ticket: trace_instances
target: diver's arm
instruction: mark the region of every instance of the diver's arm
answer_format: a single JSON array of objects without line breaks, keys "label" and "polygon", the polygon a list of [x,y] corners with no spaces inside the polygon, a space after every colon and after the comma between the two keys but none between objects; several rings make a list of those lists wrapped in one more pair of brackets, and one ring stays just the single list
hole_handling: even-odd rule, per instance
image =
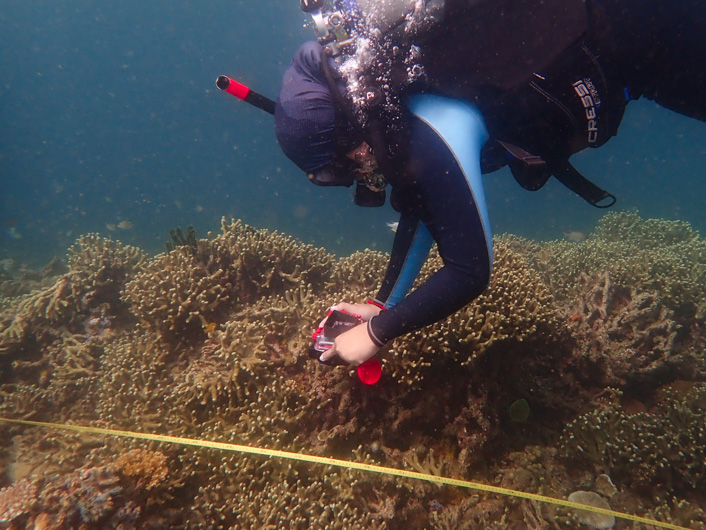
[{"label": "diver's arm", "polygon": [[413,127],[410,150],[411,156],[410,167],[416,168],[411,196],[415,202],[408,207],[418,212],[428,231],[438,245],[444,266],[415,291],[395,305],[371,319],[368,326],[370,336],[376,344],[381,345],[398,336],[437,321],[458,310],[480,294],[488,286],[492,263],[492,244],[480,173],[480,150],[487,136],[481,117],[473,108],[464,103],[435,96],[418,96],[410,107],[418,117]]},{"label": "diver's arm", "polygon": [[379,291],[374,300],[370,300],[367,304],[338,303],[331,309],[337,309],[359,315],[365,323],[382,311],[392,307],[406,296],[419,273],[427,257],[434,240],[424,225],[417,217],[403,213],[397,228],[392,250],[386,273]]},{"label": "diver's arm", "polygon": [[386,309],[393,307],[406,296],[419,273],[427,257],[433,243],[433,239],[429,232],[419,218],[403,211],[398,225],[385,277],[375,300]]},{"label": "diver's arm", "polygon": [[383,309],[393,307],[395,303],[405,297],[426,259],[433,240],[425,226],[414,216],[403,212],[397,229],[390,260],[383,283],[374,303],[360,304],[338,303],[332,308],[359,315],[364,322],[337,337],[332,347],[321,355],[321,360],[325,362],[336,355],[351,365],[360,365],[376,354],[385,341],[378,340],[370,326],[371,320],[377,317]]}]

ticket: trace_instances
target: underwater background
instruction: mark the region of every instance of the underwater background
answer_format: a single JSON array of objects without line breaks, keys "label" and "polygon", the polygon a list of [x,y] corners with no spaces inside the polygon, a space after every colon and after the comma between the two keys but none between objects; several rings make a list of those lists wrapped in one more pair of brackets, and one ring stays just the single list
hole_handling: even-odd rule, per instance
[{"label": "underwater background", "polygon": [[[170,227],[193,225],[200,235],[218,228],[221,216],[240,218],[254,226],[280,230],[343,255],[365,247],[388,250],[392,236],[385,224],[398,218],[393,210],[354,208],[349,189],[319,189],[309,184],[302,173],[281,154],[275,140],[271,116],[219,92],[213,85],[218,74],[228,75],[275,99],[282,74],[297,46],[314,35],[296,1],[196,1],[47,2],[4,0],[0,6],[0,185],[0,257],[40,263],[62,253],[82,233],[116,231],[121,240],[155,252],[163,249]],[[702,203],[706,192],[704,124],[667,111],[646,100],[630,103],[618,137],[599,150],[582,152],[572,159],[586,176],[618,197],[617,209],[638,209],[643,216],[687,220],[700,230],[706,226]],[[590,230],[602,212],[591,207],[553,180],[535,194],[520,189],[507,169],[484,177],[493,233],[509,232],[538,239],[562,238],[565,232]]]},{"label": "underwater background", "polygon": [[[296,2],[183,1],[53,2],[2,0],[0,18],[0,417],[182,436],[304,453],[473,481],[636,514],[675,528],[706,529],[706,247],[705,182],[706,126],[643,101],[630,103],[618,136],[598,151],[585,151],[571,159],[586,176],[619,198],[611,212],[592,208],[554,181],[534,194],[521,189],[506,169],[484,177],[495,242],[494,274],[490,288],[474,302],[443,321],[392,341],[380,354],[384,376],[377,385],[365,386],[351,368],[321,366],[307,356],[311,333],[333,300],[364,300],[377,292],[393,235],[386,223],[397,220],[391,208],[356,209],[349,190],[316,188],[278,151],[270,116],[216,90],[215,78],[224,73],[273,98],[292,53],[314,33]],[[552,505],[389,476],[153,442],[53,431],[1,422],[0,427],[0,529],[41,528],[391,528],[505,529],[582,528],[651,529],[651,525]],[[421,273],[421,282],[442,265],[434,251]],[[183,240],[169,235],[181,225]]]}]

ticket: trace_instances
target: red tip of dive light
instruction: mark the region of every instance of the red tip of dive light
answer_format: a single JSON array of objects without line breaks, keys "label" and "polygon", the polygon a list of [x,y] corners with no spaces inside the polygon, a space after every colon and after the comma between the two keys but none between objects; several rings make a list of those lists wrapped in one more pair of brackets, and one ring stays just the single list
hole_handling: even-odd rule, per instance
[{"label": "red tip of dive light", "polygon": [[217,78],[216,84],[219,89],[236,97],[243,100],[247,97],[250,90],[248,87],[226,76],[222,75]]},{"label": "red tip of dive light", "polygon": [[359,378],[364,384],[373,385],[377,383],[380,379],[382,374],[382,370],[380,362],[376,358],[372,358],[358,366],[357,372]]}]

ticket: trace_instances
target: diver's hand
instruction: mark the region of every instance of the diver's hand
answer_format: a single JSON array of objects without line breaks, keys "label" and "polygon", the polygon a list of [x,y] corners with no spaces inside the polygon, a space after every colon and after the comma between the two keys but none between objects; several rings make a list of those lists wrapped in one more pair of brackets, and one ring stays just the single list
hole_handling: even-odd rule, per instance
[{"label": "diver's hand", "polygon": [[[325,361],[337,356],[347,363],[357,366],[363,363],[374,356],[378,352],[380,348],[373,342],[368,333],[366,323],[362,323],[336,337],[334,344],[331,348],[322,353],[320,360]],[[342,309],[339,304],[338,309]],[[355,305],[347,304],[353,307]]]},{"label": "diver's hand", "polygon": [[375,305],[367,303],[359,304],[352,304],[343,302],[335,305],[330,309],[337,310],[360,316],[363,322],[367,322],[373,317],[378,315],[382,310],[381,308]]}]

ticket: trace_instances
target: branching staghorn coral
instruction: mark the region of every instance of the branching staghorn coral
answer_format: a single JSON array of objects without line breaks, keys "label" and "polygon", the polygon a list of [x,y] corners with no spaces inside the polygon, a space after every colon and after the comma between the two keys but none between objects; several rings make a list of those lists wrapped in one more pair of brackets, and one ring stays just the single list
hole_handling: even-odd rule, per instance
[{"label": "branching staghorn coral", "polygon": [[389,257],[388,255],[378,251],[366,250],[357,252],[349,256],[338,259],[335,264],[330,283],[326,286],[332,291],[350,291],[358,300],[375,294],[379,288],[385,273]]},{"label": "branching staghorn coral", "polygon": [[635,487],[658,487],[673,493],[684,492],[703,487],[706,482],[706,428],[703,419],[706,409],[706,384],[695,384],[692,390],[685,394],[669,388],[665,389],[662,399],[648,412],[629,413],[620,404],[621,392],[612,390],[596,409],[579,417],[566,426],[561,442],[564,453],[573,458],[582,458],[606,470],[613,480]]},{"label": "branching staghorn coral", "polygon": [[118,302],[120,292],[126,281],[146,263],[146,255],[142,250],[101,236],[97,234],[89,234],[79,238],[75,244],[68,250],[68,260],[73,291],[73,296],[78,299],[78,305],[81,310],[90,307],[95,307],[105,302],[114,304]]},{"label": "branching staghorn coral", "polygon": [[238,221],[232,221],[229,225],[222,219],[222,234],[213,240],[218,255],[229,255],[234,259],[240,297],[245,301],[252,301],[267,295],[281,293],[296,285],[310,285],[317,291],[322,290],[325,280],[329,277],[334,260],[332,255],[323,249],[304,244],[289,236],[268,230],[256,230]]},{"label": "branching staghorn coral", "polygon": [[31,324],[24,315],[9,313],[0,316],[0,355],[18,351],[29,337]]},{"label": "branching staghorn coral", "polygon": [[148,262],[132,281],[127,284],[123,297],[141,319],[148,329],[154,329],[165,339],[189,337],[195,330],[198,336],[202,327],[217,316],[219,310],[224,311],[224,306],[234,306],[238,299],[228,302],[231,297],[236,298],[235,288],[223,269],[214,264],[203,263],[184,247],[179,247],[171,252],[160,254]]},{"label": "branching staghorn coral", "polygon": [[201,240],[196,254],[183,246],[159,255],[145,265],[143,272],[126,286],[124,298],[148,327],[157,330],[163,338],[180,340],[202,336],[201,329],[207,327],[210,322],[224,322],[230,313],[269,295],[281,294],[294,287],[309,284],[314,291],[321,291],[332,266],[333,257],[321,249],[299,243],[293,238],[264,230],[256,230],[235,220],[229,224],[222,220],[222,234],[212,240]]},{"label": "branching staghorn coral", "polygon": [[282,294],[266,297],[233,315],[230,321],[223,325],[221,330],[215,330],[212,334],[214,342],[219,346],[216,355],[229,362],[233,361],[242,363],[253,370],[257,364],[269,372],[271,366],[281,367],[291,365],[306,357],[306,351],[310,345],[311,333],[326,310],[326,301],[315,295],[311,286],[301,285]]},{"label": "branching staghorn coral", "polygon": [[174,363],[180,356],[178,350],[166,348],[154,333],[144,332],[131,333],[116,337],[109,343],[105,345],[97,374],[90,388],[95,400],[94,407],[96,418],[118,428],[136,428],[141,430],[168,429],[172,428],[182,420],[163,413],[166,401],[175,383],[170,368],[178,370],[182,368]]},{"label": "branching staghorn coral", "polygon": [[[389,528],[386,523],[368,510],[363,500],[356,501],[349,492],[354,488],[349,483],[339,490],[340,481],[332,480],[332,473],[318,473],[316,477],[299,476],[295,473],[290,476],[284,476],[275,481],[262,479],[262,472],[230,482],[221,492],[210,488],[201,488],[194,502],[196,507],[189,516],[188,527],[276,528],[367,528],[378,530]],[[262,486],[256,486],[262,480]]]},{"label": "branching staghorn coral", "polygon": [[119,293],[125,282],[145,262],[145,254],[137,248],[123,245],[119,242],[104,238],[97,234],[89,234],[78,239],[68,252],[69,272],[60,277],[54,285],[21,297],[15,307],[15,313],[26,315],[30,321],[45,320],[53,323],[70,321],[76,313],[84,312],[103,303],[115,304],[119,302]]},{"label": "branching staghorn coral", "polygon": [[64,331],[51,361],[53,376],[60,385],[80,383],[78,379],[95,374],[98,368],[98,360],[103,351],[101,347],[85,335],[74,334]]},{"label": "branching staghorn coral", "polygon": [[[568,311],[571,316],[568,325],[581,355],[576,362],[585,366],[586,372],[604,386],[634,385],[639,384],[645,387],[663,384],[670,380],[696,377],[700,370],[696,367],[694,358],[689,353],[691,345],[683,340],[686,330],[675,321],[673,311],[668,309],[656,293],[636,291],[633,287],[617,287],[607,272],[596,277],[581,276],[579,280],[582,291]],[[706,376],[706,367],[701,372]]]},{"label": "branching staghorn coral", "polygon": [[[323,366],[306,355],[312,332],[333,302],[359,302],[376,294],[387,256],[369,250],[335,261],[328,253],[237,223],[225,224],[222,235],[190,245],[191,259],[174,258],[174,267],[166,272],[157,267],[159,256],[149,262],[151,274],[122,295],[145,325],[139,329],[90,303],[85,310],[67,309],[68,326],[41,319],[48,332],[38,335],[36,321],[2,321],[19,342],[36,341],[35,357],[18,359],[15,345],[6,364],[18,363],[12,379],[0,388],[0,411],[3,415],[175,435],[322,455],[421,470],[559,496],[593,485],[596,471],[569,473],[549,442],[568,416],[601,391],[604,379],[575,376],[584,367],[576,360],[589,354],[612,360],[609,382],[626,377],[631,366],[647,375],[668,351],[696,350],[702,339],[657,288],[628,290],[598,266],[557,311],[545,283],[565,281],[534,267],[549,261],[547,247],[503,236],[496,244],[495,276],[491,288],[476,302],[441,324],[395,342],[389,351],[382,351],[384,379],[372,388],[362,384],[351,368]],[[42,527],[53,522],[128,528],[167,527],[308,527],[464,528],[550,527],[568,524],[556,510],[522,501],[508,501],[416,482],[254,456],[152,442],[57,433],[1,425],[7,468],[36,486],[27,511],[20,504],[15,524]],[[696,513],[680,500],[656,511],[652,497],[640,505],[634,492],[646,481],[617,476],[621,497],[667,521],[695,521]],[[674,467],[676,493],[696,506],[702,500],[700,470],[694,466],[683,472]],[[506,409],[517,398],[526,399],[533,412],[527,422],[508,424]],[[658,425],[676,413],[663,403],[644,418]],[[36,499],[44,490],[64,512],[51,511]],[[676,228],[665,241],[695,244]],[[80,474],[75,469],[88,464],[111,473]],[[435,256],[424,270],[424,278],[442,264]],[[584,263],[576,263],[576,278],[585,278]],[[541,443],[537,456],[523,445]],[[693,416],[693,402],[682,413],[687,420]],[[71,288],[55,300],[74,299]],[[22,446],[21,455],[13,460],[15,443]],[[113,496],[114,477],[122,490]],[[47,473],[58,476],[50,488]],[[630,236],[631,244],[648,244]],[[649,477],[640,468],[634,477]]]},{"label": "branching staghorn coral", "polygon": [[[496,243],[493,275],[489,289],[468,305],[444,320],[395,340],[391,348],[394,355],[391,364],[394,378],[412,386],[418,386],[424,374],[432,364],[452,361],[466,368],[486,352],[501,345],[505,348],[548,335],[556,325],[555,308],[552,296],[536,272],[526,264],[523,257],[501,240]],[[437,255],[429,259],[422,270],[419,281],[423,281],[442,265]]]},{"label": "branching staghorn coral", "polygon": [[45,320],[50,322],[69,321],[72,319],[77,309],[75,302],[72,298],[73,291],[71,284],[71,279],[69,275],[65,275],[57,280],[54,285],[29,294],[20,298],[17,304],[15,311],[18,315],[25,315],[32,320]]},{"label": "branching staghorn coral", "polygon": [[50,326],[69,326],[77,330],[82,322],[93,310],[118,314],[124,309],[119,297],[126,280],[145,262],[145,254],[139,249],[93,234],[89,234],[79,238],[68,252],[69,272],[58,277],[53,284],[18,297],[7,302],[5,315],[0,320],[0,353],[18,352],[46,328]]},{"label": "branching staghorn coral", "polygon": [[630,287],[640,291],[658,292],[666,305],[680,316],[704,318],[706,314],[704,302],[706,295],[706,243],[687,222],[658,219],[642,219],[636,212],[612,212],[601,218],[594,232],[584,242],[555,241],[547,243],[534,243],[512,236],[504,238],[508,244],[526,255],[528,261],[540,274],[559,302],[570,300],[580,292],[579,278],[583,275],[591,276],[607,272],[618,287]]}]

